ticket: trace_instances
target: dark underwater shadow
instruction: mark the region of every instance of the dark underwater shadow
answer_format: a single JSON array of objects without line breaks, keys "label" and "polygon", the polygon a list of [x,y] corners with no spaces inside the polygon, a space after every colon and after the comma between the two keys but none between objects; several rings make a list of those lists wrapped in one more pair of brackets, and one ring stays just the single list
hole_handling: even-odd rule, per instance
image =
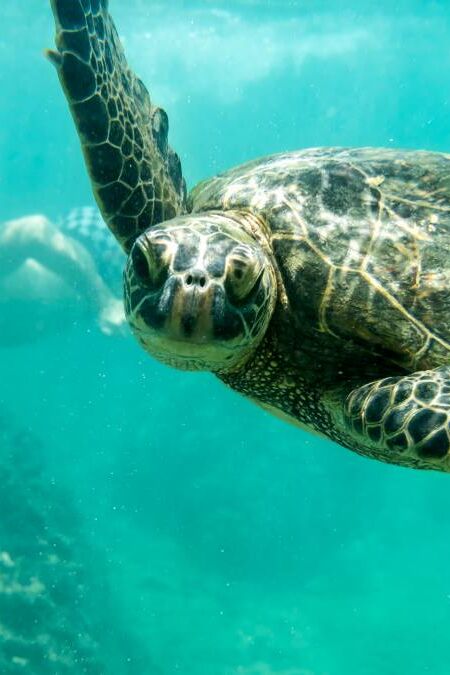
[{"label": "dark underwater shadow", "polygon": [[18,425],[3,410],[0,416],[0,672],[4,675],[14,675],[25,672],[31,675],[103,675],[110,673],[117,675],[145,672],[159,673],[151,663],[147,651],[138,645],[116,608],[107,576],[107,568],[102,555],[89,543],[85,525],[68,490],[57,484],[45,465],[45,447],[37,438]]}]

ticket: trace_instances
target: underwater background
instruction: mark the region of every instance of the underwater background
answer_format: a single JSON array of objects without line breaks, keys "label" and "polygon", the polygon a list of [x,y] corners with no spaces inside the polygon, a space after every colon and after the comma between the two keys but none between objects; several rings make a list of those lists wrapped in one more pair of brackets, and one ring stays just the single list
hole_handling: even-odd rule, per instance
[{"label": "underwater background", "polygon": [[[70,324],[70,318],[53,337],[0,349],[0,673],[183,675],[448,675],[450,671],[450,476],[398,468],[371,461],[280,422],[228,390],[210,375],[175,372],[148,358],[129,335],[106,337],[93,324]],[[154,2],[150,0],[110,1],[110,8],[124,42],[128,60],[169,115],[171,144],[180,155],[188,186],[219,171],[260,155],[318,145],[384,146],[450,151],[450,2],[356,0]],[[53,20],[48,0],[31,0],[25,3],[2,3],[0,49],[0,221],[40,212],[56,222],[72,208],[93,203],[76,133],[55,73],[42,56],[43,48],[53,46]]]}]

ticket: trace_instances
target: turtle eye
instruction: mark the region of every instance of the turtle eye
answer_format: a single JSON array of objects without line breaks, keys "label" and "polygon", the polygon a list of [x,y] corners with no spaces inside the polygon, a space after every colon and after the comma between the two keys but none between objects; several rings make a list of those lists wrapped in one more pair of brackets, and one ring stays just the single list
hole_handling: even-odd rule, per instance
[{"label": "turtle eye", "polygon": [[229,260],[225,285],[229,297],[232,303],[238,304],[246,300],[255,287],[263,272],[260,261],[246,252],[236,250]]},{"label": "turtle eye", "polygon": [[149,277],[149,269],[147,257],[141,247],[137,244],[135,244],[131,252],[131,257],[133,269],[135,275],[138,280],[141,284],[146,285]]},{"label": "turtle eye", "polygon": [[155,290],[161,286],[167,278],[171,257],[169,253],[167,243],[163,241],[150,241],[146,239],[142,241],[137,241],[133,247],[131,253],[131,259],[135,276],[139,283],[144,287]]}]

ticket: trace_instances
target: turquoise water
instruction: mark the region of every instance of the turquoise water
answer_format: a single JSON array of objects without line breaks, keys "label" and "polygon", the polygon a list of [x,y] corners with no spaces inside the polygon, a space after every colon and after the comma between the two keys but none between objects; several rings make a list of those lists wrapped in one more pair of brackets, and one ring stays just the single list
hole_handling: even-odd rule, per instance
[{"label": "turquoise water", "polygon": [[[148,358],[129,336],[105,337],[92,322],[65,322],[53,337],[0,350],[1,449],[7,489],[0,491],[1,534],[0,553],[0,654],[12,673],[74,673],[222,675],[449,675],[448,628],[450,620],[450,478],[444,474],[415,472],[370,461],[283,424],[221,386],[211,375],[174,372]],[[450,4],[442,2],[358,2],[177,2],[167,6],[145,0],[109,3],[131,63],[169,114],[171,143],[180,154],[188,185],[223,169],[259,155],[317,145],[367,145],[450,150]],[[53,43],[53,20],[47,0],[2,8],[3,27],[0,42],[0,221],[37,212],[56,220],[73,207],[93,203],[76,136],[55,73],[40,54]],[[57,556],[76,561],[84,590],[68,570],[71,592],[57,594],[29,625],[20,621],[21,605],[5,605],[5,579],[14,567],[26,562],[27,575],[51,589],[53,576],[41,577],[43,531],[57,532],[70,550]],[[67,654],[72,657],[80,624],[92,641],[92,662],[83,657],[68,665],[48,658],[34,667],[33,654],[5,630],[13,616],[26,645],[50,645],[41,636],[58,634],[58,617],[65,621]]]}]

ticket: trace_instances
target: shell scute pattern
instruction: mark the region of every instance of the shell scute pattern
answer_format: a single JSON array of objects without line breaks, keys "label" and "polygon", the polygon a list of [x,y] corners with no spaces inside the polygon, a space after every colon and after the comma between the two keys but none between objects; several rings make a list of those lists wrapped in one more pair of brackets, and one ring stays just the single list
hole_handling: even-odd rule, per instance
[{"label": "shell scute pattern", "polygon": [[450,304],[450,270],[443,252],[450,244],[450,158],[434,153],[370,149],[345,150],[326,148],[282,154],[245,165],[215,178],[194,190],[192,202],[195,211],[215,207],[249,208],[264,215],[270,225],[272,246],[295,314],[303,320],[306,315],[313,322],[315,329],[341,338],[362,340],[400,364],[409,367],[428,367],[448,362],[450,350],[448,315]]}]

